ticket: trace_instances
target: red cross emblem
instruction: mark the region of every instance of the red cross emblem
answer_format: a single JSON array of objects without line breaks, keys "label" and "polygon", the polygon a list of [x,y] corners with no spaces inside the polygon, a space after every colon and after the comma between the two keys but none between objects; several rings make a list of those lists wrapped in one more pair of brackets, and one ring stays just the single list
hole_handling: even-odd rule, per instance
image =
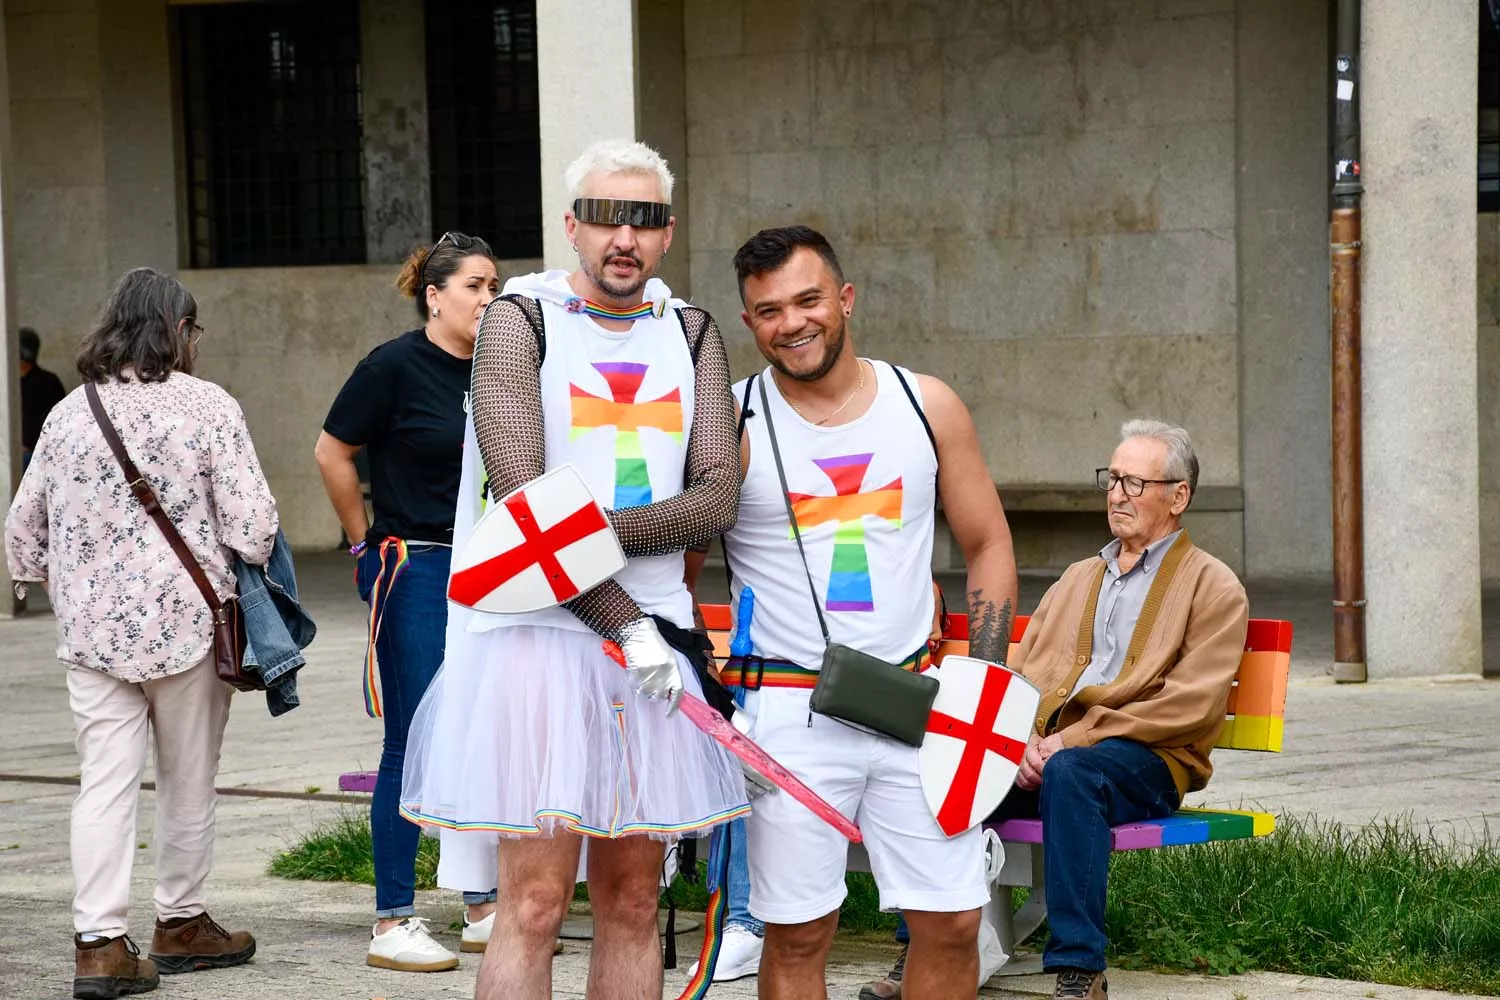
[{"label": "red cross emblem", "polygon": [[1040,697],[1036,688],[1003,666],[967,657],[946,656],[939,671],[940,687],[926,731],[949,739],[925,741],[919,755],[924,793],[940,827],[951,837],[968,829],[991,812],[1009,790],[1026,749],[1028,735]]},{"label": "red cross emblem", "polygon": [[[448,590],[449,599],[461,605],[483,611],[511,613],[534,610],[562,603],[614,574],[624,563],[623,554],[603,512],[572,467],[562,467],[514,492],[489,509],[460,553],[456,553]],[[535,511],[572,511],[544,528]]]}]

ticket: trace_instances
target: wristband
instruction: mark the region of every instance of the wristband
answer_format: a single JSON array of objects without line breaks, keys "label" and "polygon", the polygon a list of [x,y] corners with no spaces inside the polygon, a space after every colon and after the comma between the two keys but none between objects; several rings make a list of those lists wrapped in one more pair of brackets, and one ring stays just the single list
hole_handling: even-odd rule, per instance
[{"label": "wristband", "polygon": [[351,556],[360,556],[365,550],[367,546],[366,540],[362,540],[357,543],[349,547],[348,551]]}]

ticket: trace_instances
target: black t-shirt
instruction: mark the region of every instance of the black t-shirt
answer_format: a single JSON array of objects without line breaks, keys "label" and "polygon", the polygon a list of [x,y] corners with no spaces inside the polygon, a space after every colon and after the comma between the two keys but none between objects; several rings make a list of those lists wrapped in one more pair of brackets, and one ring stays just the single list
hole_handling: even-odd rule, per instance
[{"label": "black t-shirt", "polygon": [[465,416],[463,405],[470,379],[471,360],[454,357],[430,342],[420,328],[379,346],[363,359],[338,393],[322,428],[345,444],[367,446],[374,518],[366,539],[372,544],[390,535],[411,540],[451,542],[460,478]]},{"label": "black t-shirt", "polygon": [[21,437],[23,450],[34,450],[46,418],[53,407],[65,397],[66,392],[61,381],[56,374],[34,365],[21,379],[21,410],[22,422]]}]

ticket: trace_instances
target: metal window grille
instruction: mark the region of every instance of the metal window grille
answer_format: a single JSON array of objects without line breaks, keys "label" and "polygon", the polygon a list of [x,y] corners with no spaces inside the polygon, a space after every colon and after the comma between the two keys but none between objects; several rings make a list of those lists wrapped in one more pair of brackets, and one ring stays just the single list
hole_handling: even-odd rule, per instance
[{"label": "metal window grille", "polygon": [[540,151],[535,0],[430,0],[425,4],[430,172],[433,231],[457,230],[484,238],[501,259],[540,257],[542,251]]},{"label": "metal window grille", "polygon": [[316,3],[280,2],[224,3],[174,8],[185,138],[189,261],[193,268],[358,263],[365,261],[359,0],[320,0]]},{"label": "metal window grille", "polygon": [[1478,187],[1479,207],[1480,211],[1500,211],[1500,0],[1488,0],[1480,5],[1479,58],[1478,160]]}]

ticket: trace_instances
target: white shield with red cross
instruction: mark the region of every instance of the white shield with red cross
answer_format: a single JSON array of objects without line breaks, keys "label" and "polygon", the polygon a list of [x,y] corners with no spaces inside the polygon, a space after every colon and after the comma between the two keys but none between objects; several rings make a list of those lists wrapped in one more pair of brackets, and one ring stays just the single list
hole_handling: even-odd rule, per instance
[{"label": "white shield with red cross", "polygon": [[926,736],[919,752],[919,770],[924,796],[941,829],[953,837],[978,824],[998,806],[1015,781],[1040,701],[1040,691],[1018,674],[998,664],[966,656],[946,655],[937,671],[939,689],[932,707]]},{"label": "white shield with red cross", "polygon": [[616,574],[626,565],[625,555],[601,508],[576,468],[565,464],[528,483],[497,502],[492,502],[460,549],[454,553],[448,589],[448,599],[463,606],[489,613],[525,613],[561,604]]}]

